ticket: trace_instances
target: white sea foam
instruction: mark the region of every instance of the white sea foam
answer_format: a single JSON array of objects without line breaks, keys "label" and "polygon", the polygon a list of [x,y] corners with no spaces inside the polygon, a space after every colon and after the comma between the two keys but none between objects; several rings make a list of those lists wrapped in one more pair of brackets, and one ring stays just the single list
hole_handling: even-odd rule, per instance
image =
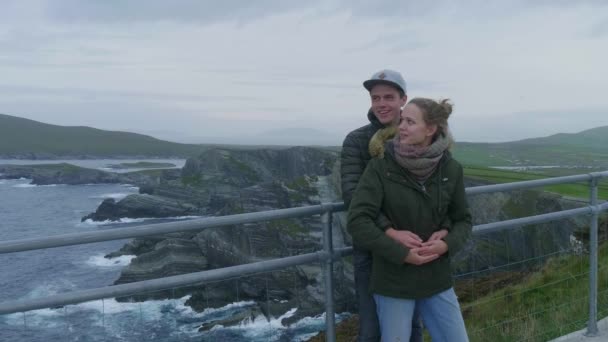
[{"label": "white sea foam", "polygon": [[77,224],[77,226],[87,225],[90,226],[99,226],[115,224],[135,223],[139,223],[150,220],[183,220],[200,218],[203,216],[178,216],[176,217],[152,218],[153,217],[141,218],[131,218],[125,217],[120,219],[116,221],[109,220],[99,221],[95,221],[91,219],[86,220]]},{"label": "white sea foam", "polygon": [[91,219],[88,219],[84,221],[77,224],[77,226],[87,225],[88,226],[100,226],[113,224],[130,223],[135,223],[144,222],[145,220],[149,220],[152,218],[120,218],[119,220],[115,221],[109,220],[99,221],[95,221]]},{"label": "white sea foam", "polygon": [[50,184],[40,185],[28,183],[21,183],[13,186],[14,187],[19,188],[23,188],[42,187],[52,187],[63,186],[66,184]]},{"label": "white sea foam", "polygon": [[28,188],[37,187],[38,185],[27,183],[22,183],[14,185],[13,186],[13,187],[18,188]]},{"label": "white sea foam", "polygon": [[245,307],[248,306],[253,305],[256,303],[253,301],[240,301],[242,302],[237,302],[231,303],[223,307],[217,308],[208,308],[203,311],[204,312],[199,313],[204,316],[205,315],[209,315],[214,313],[221,312],[237,308]]},{"label": "white sea foam", "polygon": [[[27,312],[25,317],[28,325],[50,328],[65,325],[65,315],[76,315],[81,316],[86,312],[93,313],[91,324],[111,329],[115,338],[121,331],[112,327],[120,321],[127,319],[131,320],[154,321],[173,319],[182,322],[173,328],[180,332],[192,336],[200,336],[198,329],[205,320],[205,316],[223,311],[229,314],[234,309],[255,305],[254,301],[245,301],[232,303],[220,308],[207,309],[202,312],[197,312],[185,304],[191,296],[185,296],[178,299],[150,300],[143,302],[118,302],[114,299],[97,300],[55,309],[44,309]],[[293,308],[281,316],[267,320],[265,316],[261,315],[231,327],[216,326],[211,330],[226,329],[234,331],[245,340],[252,340],[279,341],[285,329],[301,329],[306,330],[292,337],[294,341],[300,342],[305,341],[316,334],[323,325],[325,320],[324,314],[313,317],[307,317],[300,320],[288,327],[282,325],[280,321],[294,315],[298,309]],[[16,326],[23,325],[23,313],[6,315],[6,323]],[[34,291],[48,294],[52,294],[54,289],[44,286]],[[336,321],[340,321],[347,314],[339,314]],[[101,317],[105,317],[102,321]]]},{"label": "white sea foam", "polygon": [[115,200],[121,200],[131,194],[129,193],[110,193],[106,194],[103,194],[89,197],[92,198],[99,198],[104,199],[111,198]]},{"label": "white sea foam", "polygon": [[91,257],[86,261],[86,264],[97,267],[120,267],[129,265],[132,259],[136,257],[135,255],[125,255],[113,258],[105,258],[103,254],[99,254]]},{"label": "white sea foam", "polygon": [[284,319],[292,316],[298,309],[293,308],[278,318],[271,318],[269,321],[264,315],[260,315],[252,319],[246,319],[238,325],[226,328],[226,329],[235,330],[244,336],[246,340],[258,340],[262,338],[268,341],[277,341],[280,337],[281,334],[276,334],[277,331],[286,329],[287,327],[283,326],[281,322]]},{"label": "white sea foam", "polygon": [[138,313],[141,312],[146,314],[146,318],[152,318],[149,316],[154,316],[155,319],[160,318],[160,311],[159,309],[165,305],[169,305],[174,306],[178,302],[185,301],[183,298],[179,299],[154,300],[150,300],[143,302],[119,302],[112,298],[112,299],[99,300],[82,303],[76,306],[80,309],[85,309],[98,311],[105,314],[115,314],[127,312],[134,312]]},{"label": "white sea foam", "polygon": [[130,189],[138,191],[139,189],[140,188],[131,184],[120,184],[121,187],[125,187]]}]

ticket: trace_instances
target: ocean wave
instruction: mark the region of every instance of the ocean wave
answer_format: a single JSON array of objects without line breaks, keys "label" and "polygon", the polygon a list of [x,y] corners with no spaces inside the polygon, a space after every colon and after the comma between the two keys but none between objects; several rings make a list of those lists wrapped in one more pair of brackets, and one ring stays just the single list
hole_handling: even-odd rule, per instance
[{"label": "ocean wave", "polygon": [[29,183],[22,183],[18,184],[12,186],[14,187],[19,188],[23,188],[42,187],[52,187],[63,186],[66,184],[50,184],[40,185]]},{"label": "ocean wave", "polygon": [[120,219],[116,221],[108,220],[101,221],[97,221],[90,219],[88,219],[84,221],[76,225],[78,226],[84,225],[95,226],[100,226],[113,224],[130,223],[137,223],[152,219],[153,218],[120,218]]},{"label": "ocean wave", "polygon": [[[244,301],[232,303],[220,308],[210,308],[198,313],[185,303],[192,297],[188,295],[177,299],[150,300],[142,302],[119,302],[114,299],[97,300],[58,308],[36,310],[25,313],[18,313],[6,315],[6,323],[13,326],[22,326],[25,318],[28,326],[46,327],[50,328],[65,325],[66,319],[87,319],[91,325],[102,327],[114,337],[126,332],[124,322],[161,322],[173,331],[171,341],[179,336],[198,339],[209,334],[217,337],[226,336],[240,336],[238,341],[282,341],[288,336],[291,341],[300,342],[306,341],[323,329],[325,322],[325,314],[301,319],[289,326],[284,326],[281,321],[296,314],[297,309],[293,308],[279,317],[268,320],[263,314],[251,319],[245,320],[238,325],[226,327],[219,325],[207,332],[198,332],[199,327],[204,323],[209,321],[220,312],[229,315],[240,309],[248,306],[257,305],[252,301]],[[337,314],[336,321],[339,322],[351,315],[348,313]],[[50,289],[38,289],[44,292]],[[223,331],[232,333],[227,335]]]},{"label": "ocean wave", "polygon": [[242,301],[240,302],[236,302],[228,304],[225,306],[218,308],[208,308],[206,309],[202,312],[199,314],[204,316],[214,314],[219,312],[223,312],[234,309],[241,308],[253,305],[256,303],[253,301]]},{"label": "ocean wave", "polygon": [[120,267],[129,265],[132,259],[136,257],[135,255],[125,255],[113,258],[105,258],[103,254],[101,254],[90,257],[85,263],[91,266],[98,267]]},{"label": "ocean wave", "polygon": [[100,226],[116,224],[139,223],[151,220],[156,220],[154,221],[163,220],[184,220],[200,218],[203,216],[178,216],[176,217],[171,217],[155,218],[151,217],[143,218],[131,218],[125,217],[120,219],[116,221],[108,220],[101,221],[97,221],[90,219],[84,221],[77,224],[77,226],[86,225]]},{"label": "ocean wave", "polygon": [[130,312],[135,312],[138,314],[145,314],[146,319],[158,319],[162,318],[163,308],[170,307],[177,307],[181,304],[185,303],[191,296],[186,296],[178,299],[150,300],[142,302],[118,302],[115,298],[87,302],[76,305],[79,309],[92,310],[98,311],[105,314],[116,314]]},{"label": "ocean wave", "polygon": [[104,199],[111,198],[115,200],[120,200],[126,197],[132,193],[106,193],[108,194],[104,194],[88,197],[97,199],[99,198]]},{"label": "ocean wave", "polygon": [[18,188],[28,188],[37,187],[38,185],[27,183],[19,183],[21,184],[17,184],[13,185],[13,187]]},{"label": "ocean wave", "polygon": [[121,187],[125,187],[130,189],[139,191],[139,187],[137,186],[132,185],[134,184],[120,184]]}]

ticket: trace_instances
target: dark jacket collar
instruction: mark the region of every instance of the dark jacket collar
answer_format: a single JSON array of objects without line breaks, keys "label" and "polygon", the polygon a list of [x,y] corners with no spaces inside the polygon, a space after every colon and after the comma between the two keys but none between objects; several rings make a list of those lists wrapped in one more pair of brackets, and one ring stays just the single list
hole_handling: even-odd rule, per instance
[{"label": "dark jacket collar", "polygon": [[385,127],[377,118],[370,108],[367,114],[368,119],[372,125],[373,126],[378,129],[381,129]]}]

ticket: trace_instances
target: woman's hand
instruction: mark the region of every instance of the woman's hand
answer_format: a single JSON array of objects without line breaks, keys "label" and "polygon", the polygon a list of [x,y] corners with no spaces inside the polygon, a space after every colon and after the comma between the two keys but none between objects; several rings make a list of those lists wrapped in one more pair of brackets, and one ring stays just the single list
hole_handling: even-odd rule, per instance
[{"label": "woman's hand", "polygon": [[439,256],[445,254],[448,250],[448,246],[445,241],[438,239],[436,240],[430,240],[426,242],[423,243],[421,248],[419,248],[419,254],[424,256],[429,255],[437,255]]},{"label": "woman's hand", "polygon": [[422,248],[412,248],[414,249],[410,249],[408,254],[403,262],[415,265],[421,265],[432,261],[438,258],[440,254],[421,254],[422,250]]},{"label": "woman's hand", "polygon": [[441,229],[441,230],[434,232],[430,237],[428,241],[440,240],[447,236],[448,234],[448,230],[446,229]]},{"label": "woman's hand", "polygon": [[[411,249],[415,248],[422,247],[423,243],[422,239],[414,233],[406,230],[397,230],[390,228],[386,230],[385,234],[390,237],[394,240],[398,242]],[[447,230],[446,233],[447,235]]]}]

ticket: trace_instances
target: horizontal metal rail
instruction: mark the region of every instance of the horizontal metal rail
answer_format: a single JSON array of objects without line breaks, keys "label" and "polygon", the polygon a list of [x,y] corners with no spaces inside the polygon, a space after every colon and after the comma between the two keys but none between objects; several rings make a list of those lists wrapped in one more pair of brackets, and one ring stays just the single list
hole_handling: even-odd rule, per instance
[{"label": "horizontal metal rail", "polygon": [[[208,228],[289,218],[308,216],[319,214],[329,211],[334,212],[346,209],[342,202],[336,202],[305,207],[291,208],[251,213],[247,213],[225,216],[203,218],[185,221],[152,224],[121,228],[122,229],[65,234],[52,236],[23,239],[0,242],[0,254],[67,246],[132,238],[189,231],[196,231]],[[480,186],[466,188],[467,195],[475,195],[503,191],[510,191],[528,188],[540,187],[550,185],[579,182],[608,177],[608,171],[573,176],[557,177],[538,180]]]},{"label": "horizontal metal rail", "polygon": [[[60,306],[107,298],[122,297],[194,285],[200,283],[206,283],[251,275],[279,270],[289,267],[318,262],[324,262],[330,258],[324,250],[311,253],[288,257],[204,271],[156,279],[84,290],[74,291],[41,298],[5,302],[0,305],[0,314],[7,314]],[[352,252],[352,247],[336,248],[332,258],[337,259]]]},{"label": "horizontal metal rail", "polygon": [[596,206],[587,206],[579,208],[543,214],[508,220],[501,221],[473,226],[473,232],[479,234],[491,233],[509,228],[514,228],[529,225],[554,221],[580,215],[590,215],[596,211],[598,212],[608,210],[608,203],[604,203]]},{"label": "horizontal metal rail", "polygon": [[534,180],[509,183],[487,185],[471,187],[466,188],[466,195],[473,195],[496,192],[517,190],[561,184],[582,182],[608,177],[608,171],[604,171],[602,172],[594,172],[586,174],[567,176],[549,178]]},{"label": "horizontal metal rail", "polygon": [[280,219],[308,216],[343,210],[344,206],[342,203],[327,203],[313,206],[282,209],[267,211],[215,217],[210,217],[183,221],[152,224],[109,230],[65,234],[46,237],[40,237],[0,242],[0,254],[42,249],[124,239],[189,231],[198,231],[202,229]]},{"label": "horizontal metal rail", "polygon": [[[0,303],[0,314],[5,314],[78,303],[99,299],[133,295],[146,292],[151,292],[192,285],[197,283],[210,282],[259,273],[274,271],[288,267],[328,260],[327,253],[323,251],[320,251],[301,255],[211,270],[151,280],[71,292],[38,299],[32,299]],[[504,229],[553,221],[580,215],[589,215],[595,210],[599,211],[608,210],[608,202],[594,207],[588,206],[564,211],[484,224],[473,226],[473,234],[482,234],[499,231]],[[352,247],[335,248],[334,259],[347,255],[352,254]]]}]

